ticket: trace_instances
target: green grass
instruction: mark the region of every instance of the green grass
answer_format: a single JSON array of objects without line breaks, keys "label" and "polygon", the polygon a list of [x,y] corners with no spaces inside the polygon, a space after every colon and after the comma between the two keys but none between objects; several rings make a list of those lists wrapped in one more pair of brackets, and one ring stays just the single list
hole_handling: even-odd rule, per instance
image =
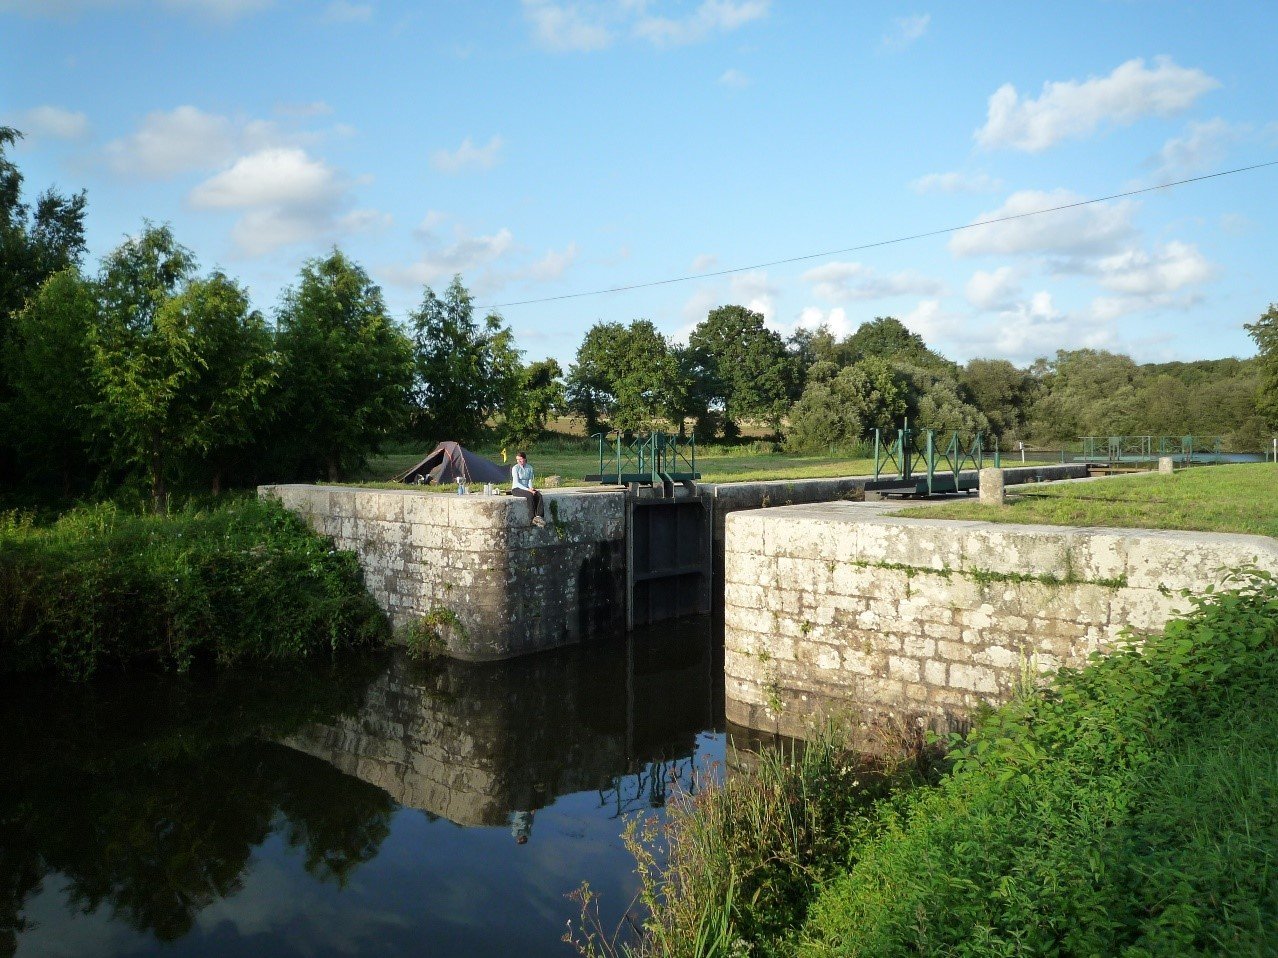
[{"label": "green grass", "polygon": [[[674,810],[662,840],[671,848],[663,882],[644,877],[645,901],[652,913],[637,940],[620,943],[595,936],[576,942],[583,955],[685,956],[794,955],[810,958],[928,955],[969,956],[1254,956],[1275,954],[1278,909],[1278,580],[1255,572],[1235,578],[1229,589],[1194,600],[1195,609],[1137,647],[1128,645],[980,717],[967,740],[956,740],[940,783],[890,791],[869,805],[854,800],[861,788],[839,755],[789,767],[772,762],[758,785],[739,778]],[[640,874],[650,871],[654,858],[640,849]]]},{"label": "green grass", "polygon": [[81,679],[99,670],[142,665],[182,671],[199,662],[278,661],[307,658],[337,648],[380,645],[388,634],[387,620],[364,589],[362,572],[353,553],[338,551],[278,504],[247,497],[228,497],[209,509],[193,506],[164,517],[131,513],[109,504],[75,508],[46,526],[14,513],[0,514],[0,673],[50,671]]},{"label": "green grass", "polygon": [[1008,487],[1009,502],[1002,506],[983,505],[974,501],[937,505],[902,511],[899,515],[943,519],[983,520],[993,522],[1105,527],[1174,529],[1267,535],[1278,539],[1278,467],[1260,463],[1195,467],[1169,475],[1157,474],[1126,476],[1078,483]]},{"label": "green grass", "polygon": [[[705,482],[726,482],[866,476],[874,472],[874,461],[858,451],[851,455],[801,456],[766,451],[767,444],[759,442],[733,446],[698,447],[697,468]],[[586,450],[582,440],[567,437],[556,437],[541,445],[531,445],[526,449],[540,483],[550,476],[559,476],[562,487],[587,485],[581,477],[600,472],[597,451]],[[366,485],[383,483],[419,462],[428,450],[387,452],[370,458],[367,468],[350,480]],[[475,450],[498,464],[502,462],[499,448]],[[507,452],[512,465],[515,450],[511,449]]]}]

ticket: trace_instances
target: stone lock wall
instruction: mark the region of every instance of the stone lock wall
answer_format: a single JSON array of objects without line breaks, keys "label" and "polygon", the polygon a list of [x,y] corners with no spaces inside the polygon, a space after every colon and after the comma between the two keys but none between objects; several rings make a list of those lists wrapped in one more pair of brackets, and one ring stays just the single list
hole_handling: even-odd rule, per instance
[{"label": "stone lock wall", "polygon": [[802,737],[823,717],[848,714],[866,724],[871,746],[875,726],[926,725],[938,730],[959,729],[977,706],[1005,700],[1018,684],[1057,667],[1082,665],[1090,653],[1111,647],[1124,629],[1154,630],[1188,605],[1180,590],[1199,592],[1222,579],[1223,570],[1249,564],[1278,573],[1278,541],[1264,537],[1162,531],[1025,526],[894,517],[898,505],[839,503],[740,513],[729,517],[726,530],[725,647],[727,719],[746,726]]},{"label": "stone lock wall", "polygon": [[337,548],[355,551],[365,574],[367,588],[398,629],[441,610],[457,624],[444,627],[449,654],[462,659],[500,659],[625,630],[625,497],[619,492],[546,492],[546,525],[540,529],[530,523],[527,501],[510,496],[454,495],[407,488],[402,490],[306,485],[262,486],[258,494],[277,498],[284,506],[303,515],[318,533],[332,538]]}]

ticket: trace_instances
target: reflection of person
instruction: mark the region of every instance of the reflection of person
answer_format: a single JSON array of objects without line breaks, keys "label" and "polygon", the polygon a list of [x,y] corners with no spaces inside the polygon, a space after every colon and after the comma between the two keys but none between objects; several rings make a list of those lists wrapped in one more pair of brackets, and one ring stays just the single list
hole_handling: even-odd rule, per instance
[{"label": "reflection of person", "polygon": [[511,832],[517,844],[526,844],[529,840],[533,823],[534,812],[530,811],[516,811],[511,814]]},{"label": "reflection of person", "polygon": [[533,488],[534,476],[534,469],[528,464],[526,452],[521,451],[516,454],[516,464],[512,469],[512,494],[520,497],[529,499],[533,525],[544,526],[542,495]]}]

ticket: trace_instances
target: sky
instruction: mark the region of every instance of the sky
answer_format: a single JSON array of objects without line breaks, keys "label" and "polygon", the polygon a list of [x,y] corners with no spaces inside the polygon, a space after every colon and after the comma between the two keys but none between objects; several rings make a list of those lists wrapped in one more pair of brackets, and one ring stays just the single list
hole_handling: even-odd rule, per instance
[{"label": "sky", "polygon": [[[390,313],[404,322],[428,285],[439,291],[459,272],[481,307],[498,306],[529,361],[553,356],[567,366],[591,324],[644,318],[678,341],[715,306],[734,303],[756,309],[782,334],[826,324],[839,336],[878,316],[895,316],[950,359],[1005,358],[1023,365],[1060,349],[1103,348],[1149,362],[1255,355],[1244,328],[1278,298],[1272,263],[1278,243],[1278,165],[951,233],[944,230],[1278,160],[1278,109],[1272,59],[1278,2],[1114,0],[1061,3],[826,3],[771,0],[485,0],[469,3],[396,0],[0,0],[0,122],[26,134],[14,153],[30,197],[47,187],[87,193],[88,268],[146,222],[168,223],[204,268],[234,276],[269,317],[305,262],[340,246],[383,288]],[[600,295],[574,295],[650,283],[662,284]]]}]

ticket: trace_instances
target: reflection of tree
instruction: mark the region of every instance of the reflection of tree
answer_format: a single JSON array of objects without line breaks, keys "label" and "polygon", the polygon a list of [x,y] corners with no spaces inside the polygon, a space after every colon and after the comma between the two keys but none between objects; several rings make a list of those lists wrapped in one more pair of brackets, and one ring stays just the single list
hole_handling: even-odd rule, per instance
[{"label": "reflection of tree", "polygon": [[665,807],[672,792],[679,792],[690,795],[697,794],[706,775],[697,771],[695,755],[688,755],[680,758],[661,759],[647,763],[635,774],[614,776],[608,785],[598,790],[600,808],[612,807],[612,817],[617,818],[634,811]]},{"label": "reflection of tree", "polygon": [[349,662],[341,673],[278,673],[269,687],[258,679],[132,681],[113,688],[18,689],[0,709],[0,721],[14,734],[0,750],[7,780],[0,788],[0,954],[11,952],[22,929],[22,906],[48,873],[58,872],[67,879],[69,904],[87,913],[105,906],[119,919],[166,942],[188,933],[201,909],[239,891],[254,848],[281,826],[291,847],[302,849],[310,874],[344,883],[353,869],[372,858],[388,833],[393,804],[384,792],[337,772],[329,766],[258,738],[262,733],[287,734],[303,722],[331,717],[354,706],[369,678],[369,667]]}]

